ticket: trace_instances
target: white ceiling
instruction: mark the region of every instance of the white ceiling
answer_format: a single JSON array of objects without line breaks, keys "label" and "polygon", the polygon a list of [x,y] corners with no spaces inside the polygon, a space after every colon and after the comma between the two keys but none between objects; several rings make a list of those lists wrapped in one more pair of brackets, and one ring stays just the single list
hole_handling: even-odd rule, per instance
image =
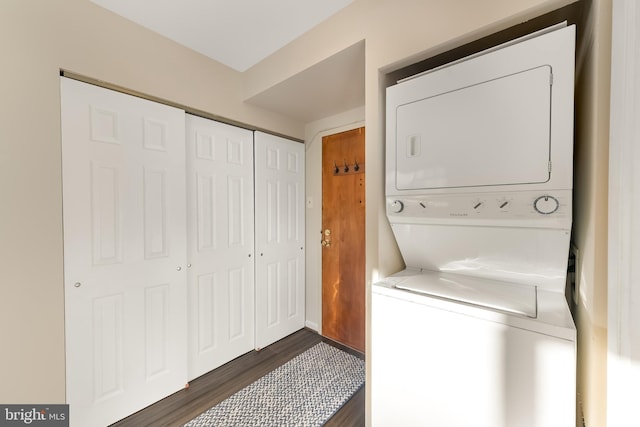
[{"label": "white ceiling", "polygon": [[205,55],[238,71],[244,71],[279,49],[351,3],[354,0],[91,0],[92,2],[181,44]]},{"label": "white ceiling", "polygon": [[[351,3],[354,0],[89,0],[94,3],[181,44],[241,72],[251,67]],[[365,95],[364,77],[365,71],[365,55],[364,42],[360,42],[334,55],[250,98],[246,102],[307,123],[344,112],[364,105]]]}]

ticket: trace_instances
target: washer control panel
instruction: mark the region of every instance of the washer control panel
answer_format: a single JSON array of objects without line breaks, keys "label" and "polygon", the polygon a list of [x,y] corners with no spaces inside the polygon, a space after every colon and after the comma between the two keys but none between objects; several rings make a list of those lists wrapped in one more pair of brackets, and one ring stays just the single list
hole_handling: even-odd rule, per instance
[{"label": "washer control panel", "polygon": [[571,219],[571,210],[572,194],[571,190],[561,190],[546,192],[533,191],[529,192],[508,192],[461,194],[394,196],[387,198],[387,213],[390,218],[409,218],[414,217],[427,219],[432,218],[471,218],[493,220],[509,219],[538,220],[549,218],[560,219]]}]

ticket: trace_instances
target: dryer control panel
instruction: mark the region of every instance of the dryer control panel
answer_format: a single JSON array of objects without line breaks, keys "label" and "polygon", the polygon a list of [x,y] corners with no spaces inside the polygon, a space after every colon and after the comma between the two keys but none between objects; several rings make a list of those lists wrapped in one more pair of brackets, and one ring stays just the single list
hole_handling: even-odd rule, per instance
[{"label": "dryer control panel", "polygon": [[571,213],[572,191],[566,190],[545,192],[538,191],[522,192],[504,192],[407,196],[401,197],[393,196],[387,198],[387,214],[391,222],[412,222],[416,223],[447,222],[455,221],[457,223],[468,221],[470,226],[477,221],[500,222],[506,221],[505,225],[513,225],[513,221],[532,222],[536,224],[547,224],[551,221],[557,225],[562,225],[567,221],[570,227]]}]

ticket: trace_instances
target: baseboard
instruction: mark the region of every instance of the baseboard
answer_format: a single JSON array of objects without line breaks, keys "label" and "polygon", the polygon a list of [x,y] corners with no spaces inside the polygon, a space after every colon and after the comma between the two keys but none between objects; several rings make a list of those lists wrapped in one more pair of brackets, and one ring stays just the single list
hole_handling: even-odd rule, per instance
[{"label": "baseboard", "polygon": [[318,333],[320,333],[320,329],[318,324],[307,320],[306,322],[305,320],[305,327],[314,331]]}]

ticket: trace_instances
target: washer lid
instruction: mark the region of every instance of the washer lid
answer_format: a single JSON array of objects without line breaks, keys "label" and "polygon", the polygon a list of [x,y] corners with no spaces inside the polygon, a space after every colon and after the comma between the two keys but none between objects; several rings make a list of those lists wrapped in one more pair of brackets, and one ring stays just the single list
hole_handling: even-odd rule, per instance
[{"label": "washer lid", "polygon": [[395,284],[396,288],[409,291],[473,305],[534,318],[537,318],[537,293],[536,286],[520,284],[455,274],[445,273],[434,271],[423,271],[419,274],[415,275]]}]

